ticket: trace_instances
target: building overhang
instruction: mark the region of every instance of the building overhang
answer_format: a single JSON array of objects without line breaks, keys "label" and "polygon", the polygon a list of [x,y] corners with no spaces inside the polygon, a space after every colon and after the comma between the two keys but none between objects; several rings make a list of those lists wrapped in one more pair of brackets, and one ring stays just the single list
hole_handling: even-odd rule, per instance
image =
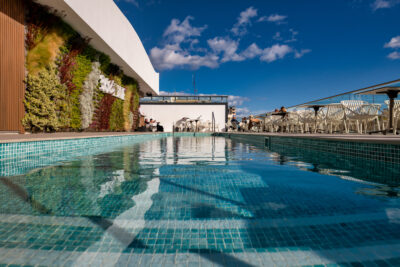
[{"label": "building overhang", "polygon": [[60,12],[65,16],[62,18],[84,37],[90,38],[90,44],[96,49],[110,56],[111,62],[121,67],[125,74],[134,78],[138,81],[142,94],[147,94],[158,95],[159,91],[159,74],[155,71],[146,51],[138,35],[128,20],[112,0],[35,0],[40,4],[45,5]]}]

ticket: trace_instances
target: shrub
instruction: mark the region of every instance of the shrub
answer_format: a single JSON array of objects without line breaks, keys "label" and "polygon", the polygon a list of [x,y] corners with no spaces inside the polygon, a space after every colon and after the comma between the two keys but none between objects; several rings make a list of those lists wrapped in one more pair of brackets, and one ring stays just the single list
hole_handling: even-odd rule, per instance
[{"label": "shrub", "polygon": [[110,120],[111,108],[115,100],[116,99],[112,96],[108,94],[104,94],[103,97],[99,103],[96,116],[98,121],[97,124],[97,130],[109,130],[110,128]]},{"label": "shrub", "polygon": [[120,99],[115,99],[115,100],[112,105],[109,123],[110,127],[110,130],[115,131],[123,131],[124,129],[124,122],[123,109],[124,101]]},{"label": "shrub", "polygon": [[55,60],[59,52],[60,47],[62,46],[64,42],[63,38],[56,33],[54,32],[48,34],[34,47],[28,51],[26,61],[26,65],[27,69],[30,74],[37,74],[40,70],[44,69],[52,64]]},{"label": "shrub", "polygon": [[86,56],[78,55],[76,57],[76,67],[73,72],[73,76],[72,81],[76,88],[72,91],[70,99],[71,99],[71,128],[77,130],[81,129],[81,117],[80,102],[79,102],[83,84],[87,76],[91,71],[91,64],[90,60],[85,57]]},{"label": "shrub", "polygon": [[92,70],[92,64],[90,60],[86,57],[82,55],[78,54],[76,57],[76,64],[77,66],[75,70],[74,68],[73,74],[73,78],[72,80],[78,90],[81,90],[84,82],[87,76]]},{"label": "shrub", "polygon": [[99,80],[101,73],[100,68],[100,63],[96,62],[92,64],[92,70],[85,81],[83,85],[83,91],[80,97],[80,108],[82,116],[81,115],[82,123],[82,128],[85,129],[89,128],[89,127],[92,122],[95,106],[94,96],[96,88],[98,88],[99,84]]},{"label": "shrub", "polygon": [[36,74],[41,70],[47,67],[53,63],[57,56],[60,48],[65,42],[67,40],[74,36],[79,35],[76,31],[73,30],[71,26],[64,22],[61,18],[61,14],[46,7],[29,0],[26,1],[28,6],[26,20],[27,29],[25,41],[27,50],[28,50],[26,61],[27,70],[32,74]]},{"label": "shrub", "polygon": [[70,51],[65,47],[61,47],[61,51],[62,55],[61,55],[58,63],[59,67],[59,73],[60,79],[62,84],[65,84],[68,89],[70,93],[77,88],[73,82],[72,83],[73,77],[73,73],[76,67],[76,59],[77,51]]},{"label": "shrub", "polygon": [[122,80],[122,85],[124,86],[131,85],[135,85],[136,87],[137,83],[136,80],[131,77],[124,75],[122,75],[121,82]]},{"label": "shrub", "polygon": [[66,89],[60,82],[56,69],[54,67],[50,67],[41,71],[36,75],[28,74],[26,81],[26,89],[24,103],[26,113],[22,121],[24,127],[34,132],[38,132],[42,131],[47,132],[52,132],[57,130],[61,127],[65,127],[69,125],[68,114],[68,105]]},{"label": "shrub", "polygon": [[[136,84],[131,84],[126,87],[127,88],[126,92],[130,91],[131,95],[129,99],[129,111],[130,111],[129,116],[129,130],[133,130],[137,129],[139,122],[139,110],[138,112],[139,106],[139,99],[140,99],[139,95],[139,91],[137,88],[137,84],[135,83]],[[127,102],[128,100],[126,97],[125,102]],[[124,115],[125,117],[125,112]]]},{"label": "shrub", "polygon": [[[24,119],[24,125],[33,131],[54,131],[70,127],[76,130],[91,128],[98,130],[128,131],[136,127],[137,122],[139,102],[138,85],[134,79],[123,74],[119,66],[111,63],[110,57],[90,46],[88,38],[84,38],[69,25],[62,20],[62,14],[35,3],[31,0],[27,0],[28,8],[26,19],[26,46],[27,50],[26,65],[29,74],[27,78],[27,92],[25,101],[26,115]],[[99,91],[99,77],[102,72],[120,86],[126,88],[125,101]],[[98,62],[94,68],[93,62]],[[43,91],[38,90],[42,85]],[[58,71],[54,65],[58,66]],[[120,87],[115,86],[115,90]]]},{"label": "shrub", "polygon": [[137,111],[139,108],[139,104],[140,100],[139,91],[136,86],[135,90],[136,89],[133,93],[133,98],[132,111]]},{"label": "shrub", "polygon": [[30,0],[27,0],[26,3],[28,7],[26,17],[26,29],[27,29],[25,41],[26,47],[29,50],[36,46],[39,41],[41,41],[44,36],[48,34],[50,29],[60,21],[60,18],[51,12],[50,12],[49,8],[38,4]]},{"label": "shrub", "polygon": [[106,70],[104,71],[107,75],[111,76],[111,78],[114,76],[122,76],[122,72],[119,66],[111,63],[109,63]]},{"label": "shrub", "polygon": [[26,27],[25,44],[26,47],[28,51],[35,47],[37,44],[42,38],[44,34],[43,33],[43,27],[40,25],[36,25],[32,23],[27,23]]},{"label": "shrub", "polygon": [[62,86],[57,88],[55,92],[55,97],[54,101],[56,105],[56,111],[59,127],[59,129],[61,129],[65,130],[69,128],[71,120],[70,119],[71,108],[69,98],[68,89],[64,86]]},{"label": "shrub", "polygon": [[88,43],[85,48],[82,50],[81,54],[87,58],[92,62],[99,62],[100,64],[100,70],[104,73],[106,73],[106,71],[108,68],[110,64],[110,57],[107,55],[97,50],[90,45]]},{"label": "shrub", "polygon": [[132,90],[126,88],[125,95],[125,100],[123,104],[123,110],[124,126],[124,130],[126,131],[130,131],[132,127],[132,123],[130,119],[131,108]]}]

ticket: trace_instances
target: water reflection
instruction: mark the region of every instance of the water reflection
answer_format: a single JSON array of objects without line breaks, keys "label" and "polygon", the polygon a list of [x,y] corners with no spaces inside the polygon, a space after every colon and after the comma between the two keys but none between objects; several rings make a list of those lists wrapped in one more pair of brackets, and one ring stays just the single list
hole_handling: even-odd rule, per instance
[{"label": "water reflection", "polygon": [[[214,256],[252,252],[266,254],[273,250],[287,251],[287,247],[296,248],[292,252],[297,254],[296,262],[302,260],[301,253],[312,250],[316,258],[321,257],[335,261],[336,254],[324,254],[325,251],[346,251],[349,247],[358,248],[374,245],[389,245],[400,240],[398,188],[394,182],[385,184],[378,177],[365,179],[360,171],[367,163],[339,157],[322,157],[321,153],[282,147],[274,147],[267,153],[264,148],[228,139],[227,138],[166,138],[116,149],[112,152],[84,157],[55,166],[35,171],[25,175],[11,178],[0,178],[0,250],[16,246],[20,249],[72,252],[78,256],[73,259],[76,264],[89,262],[88,255],[106,256],[109,261],[114,263],[119,260],[125,265],[120,254],[134,258],[158,256],[162,258],[169,253],[199,253],[217,263],[221,263]],[[245,265],[242,261],[237,261],[231,265]],[[371,186],[373,180],[380,185]],[[345,180],[338,179],[332,175],[338,176]],[[384,246],[377,253],[384,251]]]},{"label": "water reflection", "polygon": [[[145,191],[147,187],[147,182],[152,178],[153,170],[141,166],[139,162],[140,148],[135,145],[105,154],[87,156],[57,166],[53,166],[33,171],[25,175],[12,177],[12,182],[27,193],[31,199],[43,204],[56,216],[99,216],[109,218],[114,218],[124,211],[135,205],[132,196]],[[9,187],[0,184],[0,196],[9,200],[0,203],[0,212],[11,214],[25,214],[40,215],[41,212],[27,206],[14,194],[10,192]]]},{"label": "water reflection", "polygon": [[[292,146],[279,144],[271,144],[268,150],[271,159],[279,165],[289,165],[294,166],[304,171],[336,176],[346,180],[351,180],[369,186],[360,190],[356,193],[369,195],[391,197],[399,197],[400,183],[400,165],[393,163],[373,160],[331,153],[326,153],[309,149],[300,149]],[[233,144],[240,147],[242,143],[232,140]],[[260,144],[254,144],[251,146],[261,148]]]},{"label": "water reflection", "polygon": [[144,159],[147,163],[170,165],[189,165],[195,163],[199,164],[202,163],[218,164],[226,162],[227,158],[225,139],[212,137],[200,138],[177,137],[175,138],[169,138],[157,140],[152,140],[141,144],[140,147],[141,154],[140,159]]},{"label": "water reflection", "polygon": [[[43,230],[49,235],[54,235],[58,231],[58,238],[51,240],[43,240],[43,246],[60,246],[60,248],[74,249],[73,242],[63,242],[76,229],[72,227],[66,227],[62,231],[57,228],[47,227],[43,228],[41,224],[36,225],[30,223],[35,221],[48,224],[52,223],[91,227],[94,223],[100,229],[92,230],[86,235],[80,232],[81,239],[89,239],[80,244],[80,249],[90,251],[102,246],[111,240],[116,240],[114,245],[124,250],[130,247],[145,248],[144,244],[135,237],[146,225],[145,215],[153,205],[153,197],[158,194],[161,181],[159,169],[163,166],[170,165],[191,166],[219,164],[226,162],[225,142],[223,138],[216,140],[212,138],[163,138],[124,147],[117,147],[111,152],[94,155],[84,156],[57,165],[31,171],[27,174],[8,178],[0,176],[0,231],[3,227],[2,220],[15,217],[28,223],[21,231],[11,233],[20,237],[15,242],[25,242],[24,236],[39,236]],[[208,208],[202,203],[193,208],[199,211],[199,216]],[[0,247],[6,242],[0,236]],[[79,218],[74,222],[68,218]]]},{"label": "water reflection", "polygon": [[380,196],[392,198],[398,198],[400,195],[400,188],[398,187],[394,187],[383,185],[377,185],[376,187],[372,188],[366,188],[360,189],[357,193],[368,195],[376,196]]}]

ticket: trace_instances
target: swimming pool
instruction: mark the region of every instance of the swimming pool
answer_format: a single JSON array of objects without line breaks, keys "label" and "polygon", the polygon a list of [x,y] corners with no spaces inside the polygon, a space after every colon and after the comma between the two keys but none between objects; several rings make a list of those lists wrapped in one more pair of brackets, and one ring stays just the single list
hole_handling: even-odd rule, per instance
[{"label": "swimming pool", "polygon": [[[364,177],[366,168],[374,168],[374,162],[357,158],[344,161],[342,156],[326,155],[319,152],[291,147],[266,147],[228,138],[207,136],[195,137],[163,137],[124,144],[111,145],[91,153],[76,154],[73,158],[61,157],[59,161],[33,169],[24,169],[24,175],[0,177],[0,264],[60,266],[80,265],[107,266],[213,266],[280,266],[365,264],[388,266],[400,266],[400,210],[398,168],[392,164],[386,169],[391,170],[389,179],[387,174]],[[383,170],[382,163],[375,163]]]}]

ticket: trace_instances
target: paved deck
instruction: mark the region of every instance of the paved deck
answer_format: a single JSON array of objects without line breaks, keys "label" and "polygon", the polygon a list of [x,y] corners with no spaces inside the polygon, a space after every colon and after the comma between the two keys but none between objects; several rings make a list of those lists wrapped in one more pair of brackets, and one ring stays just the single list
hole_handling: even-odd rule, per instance
[{"label": "paved deck", "polygon": [[89,138],[99,137],[114,136],[135,135],[150,134],[154,134],[151,132],[79,132],[81,133],[75,132],[65,132],[61,133],[46,133],[32,134],[26,133],[28,134],[8,133],[0,133],[0,143],[23,142],[35,141],[52,140],[70,139]]}]

